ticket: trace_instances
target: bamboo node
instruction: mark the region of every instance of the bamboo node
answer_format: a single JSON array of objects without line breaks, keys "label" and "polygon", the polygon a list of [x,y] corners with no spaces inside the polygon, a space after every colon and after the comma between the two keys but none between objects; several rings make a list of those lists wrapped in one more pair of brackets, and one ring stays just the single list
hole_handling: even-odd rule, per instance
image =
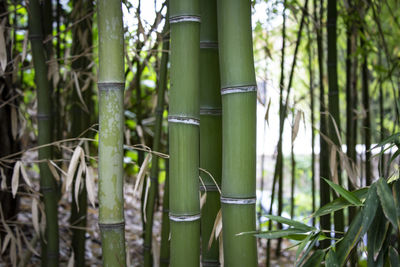
[{"label": "bamboo node", "polygon": [[49,120],[51,116],[48,114],[42,113],[38,113],[36,116],[38,120]]},{"label": "bamboo node", "polygon": [[201,21],[201,20],[200,16],[192,15],[180,15],[178,16],[170,17],[169,20],[170,24],[185,22],[196,22],[200,23]]},{"label": "bamboo node", "polygon": [[217,192],[219,191],[217,186],[214,184],[208,184],[202,185],[201,183],[200,187],[200,191],[211,192]]},{"label": "bamboo node", "polygon": [[202,262],[202,266],[211,266],[209,267],[214,266],[221,266],[219,262],[220,261],[214,260],[203,260]]},{"label": "bamboo node", "polygon": [[98,85],[98,89],[102,91],[115,90],[124,90],[125,88],[125,83],[113,82],[98,82],[97,85]]},{"label": "bamboo node", "polygon": [[200,121],[197,119],[192,117],[184,116],[168,116],[168,122],[173,123],[179,123],[186,124],[195,125],[199,126],[200,125]]},{"label": "bamboo node", "polygon": [[100,230],[111,230],[123,228],[125,227],[125,222],[123,221],[124,222],[114,223],[98,223]]},{"label": "bamboo node", "polygon": [[222,109],[220,108],[200,108],[200,115],[217,115],[217,116],[222,114]]},{"label": "bamboo node", "polygon": [[201,214],[189,215],[174,215],[170,213],[169,216],[169,217],[171,221],[180,222],[187,222],[199,220],[201,218]]},{"label": "bamboo node", "polygon": [[230,87],[222,88],[221,91],[221,95],[223,95],[235,93],[244,93],[253,92],[257,92],[257,86],[255,85],[249,85],[247,86],[240,86]]},{"label": "bamboo node", "polygon": [[200,41],[200,48],[207,49],[218,49],[218,42],[210,41]]},{"label": "bamboo node", "polygon": [[220,199],[221,203],[227,204],[242,205],[247,205],[254,204],[256,203],[256,199],[255,197],[251,198],[244,198],[246,199],[239,198],[235,198],[221,197]]}]

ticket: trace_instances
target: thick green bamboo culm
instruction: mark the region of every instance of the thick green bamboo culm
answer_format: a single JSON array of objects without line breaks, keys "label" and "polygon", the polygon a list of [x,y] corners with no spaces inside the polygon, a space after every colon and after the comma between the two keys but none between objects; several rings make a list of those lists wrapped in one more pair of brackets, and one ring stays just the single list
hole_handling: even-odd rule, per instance
[{"label": "thick green bamboo culm", "polygon": [[219,266],[219,243],[213,236],[214,241],[209,249],[208,245],[210,237],[217,214],[220,208],[220,195],[217,188],[221,186],[222,164],[222,111],[220,89],[220,80],[218,50],[217,11],[217,4],[216,0],[202,0],[200,5],[201,11],[200,44],[200,167],[208,171],[213,177],[215,181],[205,172],[201,172],[202,183],[199,190],[206,195],[206,201],[201,210],[201,230],[202,262],[203,266]]},{"label": "thick green bamboo culm", "polygon": [[171,61],[170,78],[171,87],[170,92],[169,120],[170,182],[170,214],[171,246],[170,267],[186,267],[199,266],[200,240],[200,211],[199,188],[199,67],[200,15],[199,0],[172,0],[169,2],[170,12]]},{"label": "thick green bamboo culm", "polygon": [[[166,22],[163,31],[163,38],[162,53],[158,80],[157,97],[157,102],[155,118],[156,118],[154,132],[153,151],[160,151],[161,145],[162,125],[164,106],[164,94],[166,90],[167,82],[167,70],[169,47],[169,33],[168,12]],[[158,188],[159,164],[159,157],[153,154],[150,176],[150,186],[148,190],[148,193],[146,209],[146,217],[144,241],[144,266],[152,267],[152,255],[151,251],[152,247],[152,234],[154,211],[155,201]]]},{"label": "thick green bamboo culm", "polygon": [[218,36],[221,80],[223,140],[222,181],[222,194],[221,199],[223,230],[224,265],[232,267],[239,266],[257,266],[257,246],[255,237],[251,235],[236,235],[243,232],[256,230],[256,215],[255,210],[256,192],[256,85],[254,67],[251,22],[251,1],[237,0],[218,0]]},{"label": "thick green bamboo culm", "polygon": [[124,88],[125,84],[124,75],[124,45],[122,11],[120,0],[97,0],[98,12],[99,54],[99,70],[98,77],[99,99],[99,190],[98,194],[99,200],[99,226],[101,234],[103,262],[103,266],[126,266],[124,224],[123,171],[123,135],[124,127],[123,104]]},{"label": "thick green bamboo culm", "polygon": [[[52,142],[51,111],[50,83],[47,77],[48,69],[46,64],[45,49],[43,42],[43,36],[40,6],[38,0],[31,0],[29,3],[29,39],[30,37],[35,73],[35,80],[37,88],[38,110],[37,114],[38,124],[38,145],[41,146]],[[58,266],[59,260],[59,246],[58,217],[57,206],[58,200],[56,183],[46,162],[39,163],[40,173],[40,189],[43,195],[43,200],[45,208],[46,220],[46,226],[45,235],[42,239],[42,266]],[[50,145],[39,149],[39,160],[47,160],[52,158],[52,149]]]}]

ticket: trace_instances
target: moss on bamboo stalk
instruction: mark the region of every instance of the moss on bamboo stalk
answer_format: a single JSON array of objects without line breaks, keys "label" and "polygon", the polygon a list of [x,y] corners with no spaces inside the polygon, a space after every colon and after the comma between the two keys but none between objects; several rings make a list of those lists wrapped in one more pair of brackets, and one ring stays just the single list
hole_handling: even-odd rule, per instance
[{"label": "moss on bamboo stalk", "polygon": [[98,0],[98,9],[99,47],[99,73],[98,77],[99,97],[99,210],[99,223],[101,234],[103,254],[103,266],[126,266],[124,229],[123,166],[123,138],[124,120],[123,111],[124,81],[124,49],[123,28],[121,2],[120,0]]}]

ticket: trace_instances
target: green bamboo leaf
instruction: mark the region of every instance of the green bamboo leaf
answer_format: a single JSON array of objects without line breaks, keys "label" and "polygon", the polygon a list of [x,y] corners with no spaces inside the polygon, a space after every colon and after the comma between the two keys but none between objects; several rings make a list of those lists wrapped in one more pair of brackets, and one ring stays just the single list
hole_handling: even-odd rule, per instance
[{"label": "green bamboo leaf", "polygon": [[332,249],[330,249],[325,259],[326,266],[333,267],[338,267],[340,266],[337,259],[337,256],[334,250]]},{"label": "green bamboo leaf", "polygon": [[371,264],[377,261],[378,258],[381,253],[382,248],[385,241],[386,237],[390,224],[387,220],[384,215],[381,207],[378,207],[375,218],[368,232],[368,241],[367,245],[368,257],[368,262]]},{"label": "green bamboo leaf", "polygon": [[301,229],[307,232],[310,231],[316,230],[316,228],[314,227],[309,226],[301,222],[289,219],[284,217],[271,215],[266,215],[266,217],[270,219],[278,222],[284,224],[291,226],[295,228]]},{"label": "green bamboo leaf", "polygon": [[371,225],[376,215],[376,211],[379,205],[379,199],[377,193],[377,184],[373,183],[370,188],[363,208],[361,212],[362,212],[363,216],[362,229],[361,236],[362,236],[367,232]]},{"label": "green bamboo leaf", "polygon": [[321,265],[321,263],[325,255],[325,253],[323,250],[319,249],[320,250],[316,250],[310,258],[304,263],[303,267],[320,267]]},{"label": "green bamboo leaf", "polygon": [[362,203],[354,194],[340,186],[324,178],[323,178],[335,191],[347,200],[347,201],[356,206],[362,206]]},{"label": "green bamboo leaf", "polygon": [[389,251],[389,253],[390,263],[392,267],[396,267],[400,266],[399,254],[398,253],[392,246],[390,246]]},{"label": "green bamboo leaf", "polygon": [[311,239],[312,240],[307,247],[307,248],[304,252],[299,260],[296,264],[296,267],[301,266],[303,266],[303,264],[302,264],[304,261],[308,256],[310,252],[314,247],[321,234],[320,232],[316,233],[315,233]]},{"label": "green bamboo leaf", "polygon": [[298,257],[305,247],[310,240],[312,236],[313,235],[308,235],[299,245],[299,246],[296,252],[296,256],[295,261],[297,261]]},{"label": "green bamboo leaf", "polygon": [[400,135],[400,132],[396,133],[390,136],[379,143],[374,147],[371,149],[376,149],[374,148],[385,146],[387,144],[392,144],[399,139]]},{"label": "green bamboo leaf", "polygon": [[400,227],[400,181],[398,180],[397,179],[394,183],[392,188],[394,199],[396,209],[397,221],[397,222]]},{"label": "green bamboo leaf", "polygon": [[392,224],[395,228],[398,228],[396,210],[393,196],[389,187],[385,180],[382,178],[380,178],[377,183],[377,189],[378,195],[380,199],[382,208],[384,213],[386,217]]},{"label": "green bamboo leaf", "polygon": [[[311,217],[319,217],[348,207],[353,205],[344,198],[340,197],[338,198],[318,209]],[[366,196],[368,192],[368,188],[362,188],[351,192],[357,197],[357,198],[361,200],[365,199]]]},{"label": "green bamboo leaf", "polygon": [[358,212],[350,225],[348,230],[345,234],[342,240],[338,243],[337,250],[336,255],[337,253],[337,259],[340,265],[343,265],[346,259],[350,253],[353,248],[361,237],[363,216],[362,212]]},{"label": "green bamboo leaf", "polygon": [[255,235],[260,238],[273,239],[277,238],[286,237],[286,238],[291,235],[300,233],[304,233],[304,230],[302,229],[290,228],[288,229],[281,230],[267,231],[258,233],[258,234]]},{"label": "green bamboo leaf", "polygon": [[400,154],[400,149],[398,149],[392,156],[389,162],[389,164],[393,162],[393,160],[395,160]]}]

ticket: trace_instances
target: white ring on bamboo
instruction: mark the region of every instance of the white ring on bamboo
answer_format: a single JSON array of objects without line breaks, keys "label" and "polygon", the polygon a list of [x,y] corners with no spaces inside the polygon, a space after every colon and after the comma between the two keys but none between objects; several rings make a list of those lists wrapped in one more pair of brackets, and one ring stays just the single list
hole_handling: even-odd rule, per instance
[{"label": "white ring on bamboo", "polygon": [[175,215],[169,214],[170,221],[171,220],[177,222],[187,222],[199,220],[201,217],[201,215],[200,214],[192,215]]},{"label": "white ring on bamboo", "polygon": [[246,205],[251,204],[255,204],[256,202],[256,198],[249,198],[243,199],[235,198],[221,197],[220,199],[221,203],[228,204]]},{"label": "white ring on bamboo", "polygon": [[181,116],[168,116],[168,122],[173,123],[179,123],[184,124],[195,125],[199,126],[200,125],[200,121],[197,119],[189,117]]},{"label": "white ring on bamboo", "polygon": [[244,93],[253,92],[257,92],[257,86],[253,85],[249,86],[244,86],[230,87],[222,88],[221,91],[221,95],[223,95],[235,93]]},{"label": "white ring on bamboo", "polygon": [[201,20],[200,16],[190,15],[179,15],[181,16],[170,17],[169,20],[170,24],[185,22],[196,22],[200,23],[201,21]]}]

